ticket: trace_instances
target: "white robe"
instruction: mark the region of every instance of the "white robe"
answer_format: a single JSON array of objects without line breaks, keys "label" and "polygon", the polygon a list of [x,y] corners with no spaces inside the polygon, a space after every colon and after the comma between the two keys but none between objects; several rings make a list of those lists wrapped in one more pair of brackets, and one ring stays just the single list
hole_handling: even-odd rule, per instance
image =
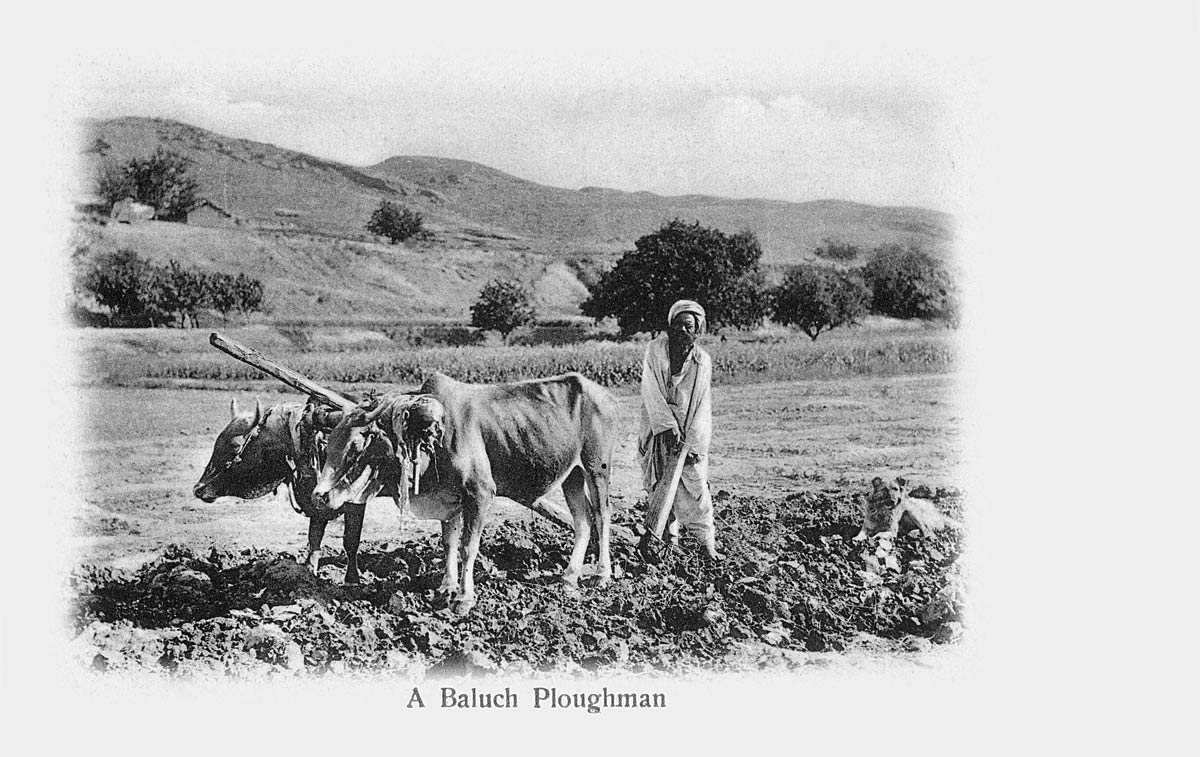
[{"label": "white robe", "polygon": [[643,360],[641,387],[642,409],[638,448],[646,492],[651,492],[663,474],[664,452],[655,441],[656,435],[671,430],[685,442],[687,452],[695,456],[697,462],[684,464],[680,489],[673,504],[673,512],[680,523],[704,538],[712,538],[712,507],[708,484],[708,456],[712,433],[711,398],[712,359],[700,346],[694,346],[679,375],[671,376],[668,346],[668,335],[664,334],[648,343]]}]

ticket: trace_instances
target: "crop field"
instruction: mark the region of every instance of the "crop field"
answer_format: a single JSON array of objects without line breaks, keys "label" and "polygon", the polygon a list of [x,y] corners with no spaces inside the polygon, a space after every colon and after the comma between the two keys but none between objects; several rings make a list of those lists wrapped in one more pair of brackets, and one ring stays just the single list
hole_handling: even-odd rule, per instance
[{"label": "crop field", "polygon": [[[542,377],[576,370],[603,385],[613,388],[637,383],[644,342],[593,341],[557,346],[479,346],[416,348],[396,344],[381,331],[361,328],[308,328],[299,338],[293,330],[258,327],[227,332],[234,338],[260,349],[316,381],[344,387],[354,384],[419,384],[433,369],[467,382],[500,382]],[[957,351],[953,333],[943,329],[899,330],[858,329],[829,332],[814,343],[803,337],[741,336],[724,342],[711,337],[706,345],[714,360],[714,383],[727,385],[776,381],[939,373],[954,370]],[[226,386],[261,381],[263,374],[212,349],[207,342],[208,330],[107,333],[91,330],[80,335],[75,346],[85,384],[119,386]]]},{"label": "crop field", "polygon": [[[728,366],[759,360],[763,369],[726,369],[715,390],[711,478],[724,564],[707,566],[690,549],[671,552],[660,565],[646,565],[622,546],[613,551],[620,576],[612,587],[600,590],[584,578],[581,597],[571,597],[557,586],[571,539],[513,502],[496,502],[477,568],[479,604],[466,619],[452,616],[432,590],[441,568],[434,522],[414,520],[385,499],[368,505],[362,553],[363,584],[342,586],[341,520],[331,523],[319,576],[310,578],[295,562],[303,553],[306,520],[291,510],[282,491],[253,501],[199,502],[190,492],[227,417],[230,398],[254,402],[246,387],[271,387],[263,402],[293,400],[209,348],[179,341],[180,333],[109,334],[82,347],[79,398],[85,429],[77,444],[79,500],[73,545],[77,566],[69,587],[72,652],[82,665],[98,670],[169,676],[289,677],[327,674],[373,676],[495,673],[522,676],[623,673],[674,675],[697,671],[802,670],[868,654],[920,663],[962,633],[962,534],[953,529],[929,538],[904,533],[893,541],[852,542],[860,521],[851,499],[875,476],[906,476],[945,513],[960,516],[970,500],[957,488],[960,419],[951,339],[942,332],[913,331],[884,336],[856,334],[770,345],[710,340],[706,347]],[[389,364],[477,371],[466,378],[549,373],[550,348],[423,350],[412,355],[390,347],[325,356],[243,338],[317,378],[354,388],[353,381],[415,383],[418,374],[395,374]],[[614,520],[627,528],[641,521],[644,499],[635,455],[638,400],[620,367],[612,375],[623,413],[622,434],[613,468]],[[569,355],[628,361],[639,346],[604,343],[565,348],[562,366],[581,367]],[[96,372],[95,358],[123,353],[132,367],[121,378]],[[928,363],[906,358],[923,350],[942,356]],[[824,355],[796,368],[784,358]],[[147,339],[162,338],[157,355],[146,354]]]}]

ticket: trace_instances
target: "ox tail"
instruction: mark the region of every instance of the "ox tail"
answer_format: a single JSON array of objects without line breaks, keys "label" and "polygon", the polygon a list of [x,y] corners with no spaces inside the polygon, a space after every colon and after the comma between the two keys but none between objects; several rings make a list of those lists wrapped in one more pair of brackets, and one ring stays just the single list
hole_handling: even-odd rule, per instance
[{"label": "ox tail", "polygon": [[587,472],[585,477],[589,507],[589,516],[591,520],[594,534],[599,535],[601,526],[605,519],[606,511],[609,506],[609,482],[606,474],[592,470]]}]

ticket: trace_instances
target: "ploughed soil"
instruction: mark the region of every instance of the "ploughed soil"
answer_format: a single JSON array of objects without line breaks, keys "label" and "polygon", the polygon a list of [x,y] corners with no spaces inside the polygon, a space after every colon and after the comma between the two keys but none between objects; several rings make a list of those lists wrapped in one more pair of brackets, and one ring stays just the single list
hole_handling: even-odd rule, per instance
[{"label": "ploughed soil", "polygon": [[[667,674],[797,668],[817,662],[823,653],[867,648],[889,653],[922,652],[960,636],[964,576],[960,568],[961,534],[949,529],[927,539],[916,532],[854,542],[861,519],[851,500],[854,487],[803,491],[783,497],[717,494],[718,546],[726,560],[710,565],[689,542],[666,550],[658,564],[646,564],[624,544],[613,548],[620,578],[604,589],[585,576],[578,594],[567,592],[558,580],[569,556],[571,535],[539,520],[510,520],[488,525],[476,570],[478,603],[467,617],[455,617],[435,589],[443,567],[439,538],[426,534],[405,542],[365,541],[362,552],[363,584],[343,587],[344,553],[329,549],[318,577],[311,577],[290,552],[256,548],[228,551],[171,547],[135,570],[84,565],[71,575],[69,590],[74,656],[97,670],[151,672],[180,677],[223,675],[261,677],[343,674],[416,676],[448,674],[541,675],[627,673]],[[955,491],[924,491],[944,513],[961,516],[961,499]],[[619,510],[614,520],[633,530],[640,507]]]}]

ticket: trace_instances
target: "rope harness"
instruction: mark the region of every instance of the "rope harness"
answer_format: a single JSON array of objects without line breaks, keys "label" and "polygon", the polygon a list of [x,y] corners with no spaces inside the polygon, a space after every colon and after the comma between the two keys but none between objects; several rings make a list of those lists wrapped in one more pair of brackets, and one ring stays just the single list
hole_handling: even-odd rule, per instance
[{"label": "rope harness", "polygon": [[273,406],[260,413],[258,418],[244,436],[241,442],[231,458],[226,461],[210,474],[204,476],[201,480],[200,485],[205,485],[225,474],[235,466],[241,463],[243,455],[250,445],[259,435],[265,426],[267,419],[274,408]]},{"label": "rope harness", "polygon": [[[324,463],[326,446],[325,436],[320,430],[315,418],[315,413],[318,408],[316,401],[310,398],[306,404],[299,419],[294,427],[289,423],[291,449],[285,451],[285,460],[291,472],[290,493],[290,504],[295,511],[311,518],[314,514],[309,507],[310,495],[316,484],[317,472]],[[298,487],[302,487],[306,493],[302,498],[304,502],[299,502],[295,493]]]},{"label": "rope harness", "polygon": [[[405,395],[401,398],[391,398],[388,407],[391,422],[381,422],[378,417],[369,425],[368,438],[359,457],[349,464],[339,483],[357,470],[361,475],[361,467],[369,463],[376,463],[369,485],[382,476],[397,479],[391,482],[395,487],[394,498],[399,508],[403,509],[410,495],[419,494],[421,473],[419,469],[420,451],[426,451],[436,479],[440,483],[440,473],[437,466],[437,452],[441,445],[444,427],[440,420],[432,419],[422,428],[417,428],[412,421],[418,418],[412,411],[426,396]],[[412,476],[405,491],[403,481],[405,468],[411,464]],[[402,410],[401,435],[396,434],[395,413]],[[370,454],[376,440],[384,442],[382,451]],[[408,400],[405,405],[398,407],[396,403],[402,399]]]},{"label": "rope harness", "polygon": [[226,462],[220,472],[224,473],[242,461],[242,456],[253,440],[258,437],[265,426],[267,419],[275,407],[270,407],[260,413],[258,419],[244,436],[242,441],[232,458]]}]

